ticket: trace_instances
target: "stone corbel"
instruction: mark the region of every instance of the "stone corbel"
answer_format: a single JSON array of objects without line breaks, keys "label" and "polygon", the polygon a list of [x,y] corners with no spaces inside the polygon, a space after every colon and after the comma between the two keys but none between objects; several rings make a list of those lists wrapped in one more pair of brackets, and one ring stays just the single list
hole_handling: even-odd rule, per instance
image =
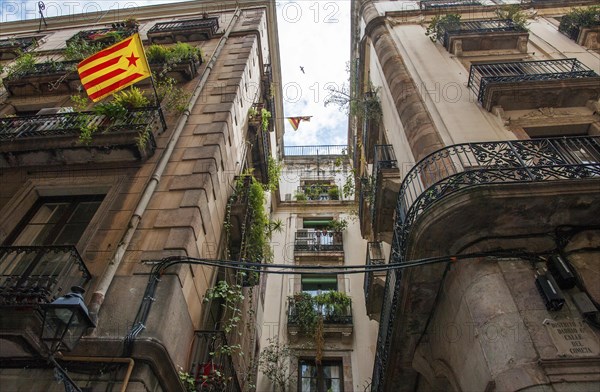
[{"label": "stone corbel", "polygon": [[348,330],[350,331],[342,331],[342,343],[351,343],[352,330]]},{"label": "stone corbel", "polygon": [[288,333],[290,340],[291,343],[297,343],[298,339],[298,331],[296,330],[292,330],[288,329]]},{"label": "stone corbel", "polygon": [[501,122],[504,126],[506,126],[510,125],[510,117],[507,116],[502,106],[494,106],[491,112],[498,117]]},{"label": "stone corbel", "polygon": [[457,39],[453,41],[453,43],[451,53],[458,57],[462,56],[463,52],[462,45],[462,41],[461,39]]},{"label": "stone corbel", "polygon": [[517,44],[517,48],[520,53],[527,53],[528,40],[528,36],[520,36],[518,39]]}]

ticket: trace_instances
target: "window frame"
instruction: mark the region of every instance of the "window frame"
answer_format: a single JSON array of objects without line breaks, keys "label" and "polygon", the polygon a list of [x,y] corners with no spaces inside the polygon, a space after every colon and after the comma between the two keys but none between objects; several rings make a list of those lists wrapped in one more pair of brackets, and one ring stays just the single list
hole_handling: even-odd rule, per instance
[{"label": "window frame", "polygon": [[302,379],[303,379],[301,370],[303,364],[309,364],[315,366],[317,369],[317,392],[327,392],[326,385],[324,384],[325,380],[323,370],[323,366],[337,366],[339,369],[339,378],[340,392],[344,392],[344,362],[342,358],[331,358],[323,359],[320,364],[316,364],[315,360],[311,358],[298,358],[297,375],[297,391],[302,392]]},{"label": "window frame", "polygon": [[[75,176],[53,177],[49,175],[42,178],[28,178],[0,210],[0,216],[6,217],[0,223],[0,243],[4,243],[8,237],[40,198],[56,196],[104,194],[104,198],[90,222],[75,246],[79,253],[83,255],[94,238],[94,233],[99,229],[102,219],[109,215],[109,211],[126,183],[127,177],[122,175],[103,176],[100,172],[94,173],[90,171],[80,177]],[[33,176],[47,174],[42,172],[30,174]]]}]

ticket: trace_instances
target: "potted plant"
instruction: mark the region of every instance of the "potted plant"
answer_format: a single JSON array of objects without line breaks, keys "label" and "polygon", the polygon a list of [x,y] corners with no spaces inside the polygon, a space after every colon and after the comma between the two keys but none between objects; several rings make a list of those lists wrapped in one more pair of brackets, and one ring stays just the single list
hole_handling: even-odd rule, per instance
[{"label": "potted plant", "polygon": [[330,200],[339,200],[339,189],[337,185],[332,185],[334,186],[330,186],[328,190],[328,195]]},{"label": "potted plant", "polygon": [[344,219],[334,219],[329,223],[328,228],[334,232],[333,234],[334,240],[334,244],[338,244],[342,242],[342,232],[347,229],[348,225],[348,222]]}]

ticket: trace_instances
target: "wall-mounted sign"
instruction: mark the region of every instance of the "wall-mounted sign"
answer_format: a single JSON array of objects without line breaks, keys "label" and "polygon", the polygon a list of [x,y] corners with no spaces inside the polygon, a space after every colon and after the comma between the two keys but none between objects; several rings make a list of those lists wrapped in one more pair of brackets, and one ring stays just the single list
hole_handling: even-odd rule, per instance
[{"label": "wall-mounted sign", "polygon": [[559,356],[581,357],[594,356],[600,355],[600,344],[594,332],[581,320],[576,319],[572,320],[567,319],[558,321],[546,319],[544,323],[555,346],[556,346]]}]

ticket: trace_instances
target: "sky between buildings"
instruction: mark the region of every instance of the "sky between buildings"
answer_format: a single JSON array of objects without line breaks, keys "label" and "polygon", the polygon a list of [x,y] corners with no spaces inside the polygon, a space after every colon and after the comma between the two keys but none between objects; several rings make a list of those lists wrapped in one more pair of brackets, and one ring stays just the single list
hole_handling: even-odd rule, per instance
[{"label": "sky between buildings", "polygon": [[[279,41],[282,69],[282,86],[284,110],[284,116],[313,116],[310,122],[302,122],[298,131],[294,131],[289,123],[285,121],[285,145],[308,145],[347,144],[347,115],[336,106],[323,106],[330,87],[339,86],[347,80],[346,65],[349,59],[350,43],[350,0],[325,1],[309,0],[286,0],[275,2],[276,6],[279,32]],[[181,2],[186,0],[141,0],[137,1],[119,0],[44,0],[46,17],[70,14],[87,13],[117,9],[130,11],[142,6]],[[39,18],[38,0],[0,0],[0,22]]]}]

